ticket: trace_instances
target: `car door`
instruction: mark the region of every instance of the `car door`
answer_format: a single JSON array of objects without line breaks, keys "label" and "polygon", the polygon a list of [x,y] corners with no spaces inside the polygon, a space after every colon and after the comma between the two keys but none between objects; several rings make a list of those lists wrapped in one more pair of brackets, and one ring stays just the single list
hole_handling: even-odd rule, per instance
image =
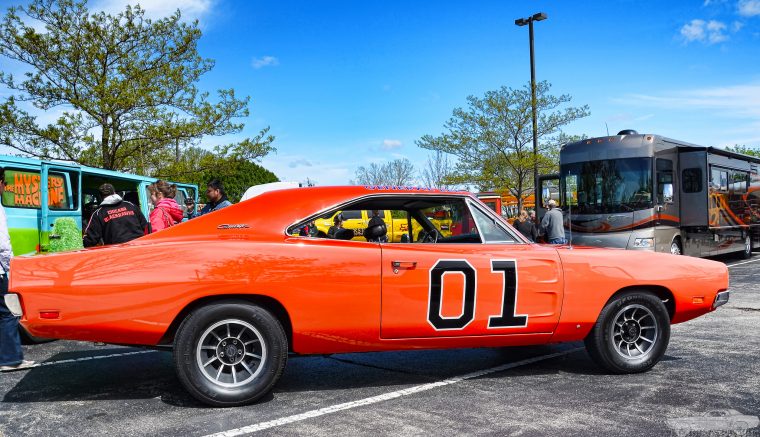
[{"label": "car door", "polygon": [[548,333],[553,332],[558,322],[561,308],[563,280],[560,261],[556,249],[527,244],[506,229],[501,220],[467,201],[466,209],[458,212],[466,222],[473,218],[476,228],[469,235],[445,237],[440,242],[392,243],[381,244],[382,256],[382,298],[381,337],[389,339]]}]

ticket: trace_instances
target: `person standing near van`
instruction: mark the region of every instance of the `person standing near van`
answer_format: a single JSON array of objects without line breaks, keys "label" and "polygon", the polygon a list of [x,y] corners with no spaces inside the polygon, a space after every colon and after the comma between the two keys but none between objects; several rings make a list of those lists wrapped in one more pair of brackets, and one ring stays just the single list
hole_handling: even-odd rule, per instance
[{"label": "person standing near van", "polygon": [[149,218],[151,226],[151,232],[156,232],[172,226],[182,221],[183,217],[183,210],[175,199],[177,188],[175,184],[170,184],[162,180],[158,180],[153,184],[149,185],[150,199],[155,208],[151,211]]},{"label": "person standing near van", "polygon": [[[7,371],[18,370],[35,366],[35,361],[24,360],[19,336],[18,317],[12,314],[5,303],[4,297],[8,290],[8,276],[10,261],[13,256],[5,211],[0,201],[0,319],[0,371]],[[0,169],[0,198],[5,190],[4,169]]]},{"label": "person standing near van", "polygon": [[561,210],[558,208],[555,200],[551,199],[547,203],[549,210],[544,216],[541,223],[541,229],[549,244],[566,244],[567,242],[564,231],[563,216]]},{"label": "person standing near van", "polygon": [[529,216],[526,210],[521,210],[517,219],[514,223],[514,226],[518,231],[532,242],[535,242],[537,239],[537,230],[536,226]]},{"label": "person standing near van", "polygon": [[[206,196],[208,201],[204,207],[198,212],[194,212],[189,215],[189,218],[195,218],[231,205],[233,204],[228,199],[223,186],[222,182],[217,179],[210,180],[207,185]],[[192,208],[194,209],[194,204]]]},{"label": "person standing near van", "polygon": [[148,223],[140,209],[132,203],[124,200],[116,193],[112,184],[104,183],[98,189],[104,198],[99,207],[93,214],[84,232],[83,243],[85,247],[97,246],[102,240],[104,245],[124,243],[140,237],[148,233]]}]

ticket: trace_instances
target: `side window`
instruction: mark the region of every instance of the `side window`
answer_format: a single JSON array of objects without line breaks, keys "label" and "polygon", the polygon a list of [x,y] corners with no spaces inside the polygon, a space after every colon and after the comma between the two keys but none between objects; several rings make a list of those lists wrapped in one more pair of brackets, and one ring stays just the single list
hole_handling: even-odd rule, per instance
[{"label": "side window", "polygon": [[478,208],[472,207],[472,215],[475,222],[485,243],[514,243],[516,240],[504,229],[497,224],[494,218],[479,210]]},{"label": "side window", "polygon": [[717,191],[724,192],[728,191],[728,174],[727,170],[722,169],[714,167],[711,170],[711,183],[710,185],[711,191]]},{"label": "side window", "polygon": [[[39,171],[27,170],[17,170],[5,168],[6,189],[2,196],[2,205],[8,207],[41,209],[41,177]],[[48,178],[48,207],[52,210],[68,210],[77,209],[72,197],[71,175],[68,173],[50,172]]]},{"label": "side window", "polygon": [[341,212],[345,220],[357,219],[361,219],[362,215],[361,210],[346,210]]},{"label": "side window", "polygon": [[702,183],[703,179],[702,172],[701,168],[687,168],[682,171],[682,179],[683,189],[684,193],[696,193],[702,191]]},{"label": "side window", "polygon": [[669,203],[673,201],[673,164],[672,160],[656,158],[657,187],[658,193],[657,191],[658,198],[657,198],[660,203]]},{"label": "side window", "polygon": [[749,174],[745,172],[739,171],[732,171],[728,173],[729,181],[729,190],[731,194],[742,194],[747,192],[748,185],[749,179]]}]

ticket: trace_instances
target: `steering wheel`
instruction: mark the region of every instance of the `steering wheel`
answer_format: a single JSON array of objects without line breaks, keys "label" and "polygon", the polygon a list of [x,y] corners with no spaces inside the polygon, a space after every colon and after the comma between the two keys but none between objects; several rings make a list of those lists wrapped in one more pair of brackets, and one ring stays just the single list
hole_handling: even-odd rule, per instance
[{"label": "steering wheel", "polygon": [[440,236],[440,234],[437,229],[432,229],[432,230],[428,232],[424,232],[424,233],[422,237],[419,241],[423,243],[437,243],[437,241]]}]

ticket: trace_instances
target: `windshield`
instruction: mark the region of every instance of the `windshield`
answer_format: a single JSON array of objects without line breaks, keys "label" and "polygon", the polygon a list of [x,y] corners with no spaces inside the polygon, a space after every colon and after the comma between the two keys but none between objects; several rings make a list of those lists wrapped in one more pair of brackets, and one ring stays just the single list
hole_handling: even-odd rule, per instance
[{"label": "windshield", "polygon": [[597,214],[630,212],[652,207],[652,169],[651,158],[625,158],[627,159],[603,160],[561,165],[561,181],[563,185],[564,197],[563,205],[570,205],[573,214]]}]

